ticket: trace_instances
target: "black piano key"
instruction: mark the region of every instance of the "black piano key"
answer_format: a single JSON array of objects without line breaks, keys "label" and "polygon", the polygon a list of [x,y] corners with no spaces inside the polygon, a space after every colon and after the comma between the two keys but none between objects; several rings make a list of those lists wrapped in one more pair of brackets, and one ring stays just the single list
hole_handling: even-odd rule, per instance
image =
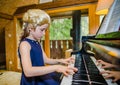
[{"label": "black piano key", "polygon": [[[72,81],[72,85],[89,85],[89,82],[86,76],[86,80],[84,79],[83,80],[81,76],[81,79],[73,79]],[[84,75],[83,79],[84,77],[85,77]]]},{"label": "black piano key", "polygon": [[99,83],[92,83],[89,85],[105,85],[107,84]]},{"label": "black piano key", "polygon": [[106,84],[98,82],[95,82],[83,80],[75,80],[77,81],[72,81],[72,85],[106,85]]},{"label": "black piano key", "polygon": [[87,74],[86,70],[79,70],[75,73],[82,74]]},{"label": "black piano key", "polygon": [[76,80],[88,80],[87,74],[74,74],[73,77],[73,81]]},{"label": "black piano key", "polygon": [[83,82],[72,82],[72,85],[107,85],[105,84],[99,83],[95,83]]},{"label": "black piano key", "polygon": [[97,70],[93,68],[88,68],[88,72],[90,73],[87,74],[92,75],[97,74],[95,75],[100,74],[99,70]]},{"label": "black piano key", "polygon": [[107,85],[107,83],[103,77],[102,75],[90,75],[90,80],[94,82],[98,82],[103,84],[106,85]]},{"label": "black piano key", "polygon": [[95,74],[99,74],[100,73],[98,69],[94,63],[91,59],[90,56],[86,55],[85,57],[84,55],[85,62],[87,63],[85,63],[87,67],[87,69],[90,75]]},{"label": "black piano key", "polygon": [[116,84],[120,85],[120,80],[119,80],[115,82],[118,83]]},{"label": "black piano key", "polygon": [[76,58],[75,63],[75,67],[78,68],[78,72],[76,72],[73,76],[72,85],[108,85],[103,77],[100,73],[98,69],[94,63],[91,59],[89,55],[83,54],[82,55],[78,55]]},{"label": "black piano key", "polygon": [[89,83],[87,82],[72,82],[72,85],[89,85]]}]

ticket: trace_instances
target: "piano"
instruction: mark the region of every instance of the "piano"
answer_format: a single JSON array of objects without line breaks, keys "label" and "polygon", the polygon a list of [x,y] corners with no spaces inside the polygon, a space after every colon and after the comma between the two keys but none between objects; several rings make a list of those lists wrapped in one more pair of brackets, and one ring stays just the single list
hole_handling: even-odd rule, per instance
[{"label": "piano", "polygon": [[[98,66],[94,63],[96,63],[96,59],[92,56],[90,57],[88,54],[87,57],[85,53],[85,55],[78,54],[76,55],[77,54],[71,56],[74,57],[76,62],[75,63],[70,65],[71,66],[77,67],[78,68],[78,72],[73,75],[70,75],[66,77],[64,76],[62,80],[60,85],[119,85],[116,83],[112,83],[112,80],[110,79],[104,79],[103,75],[99,74],[101,73],[99,72],[105,70],[100,68],[102,67],[100,65]],[[107,75],[106,73],[105,75]]]},{"label": "piano", "polygon": [[[117,82],[113,83],[112,84],[112,79],[106,79],[105,80],[104,75],[109,75],[107,74],[100,74],[100,71],[106,70],[101,68],[100,64],[98,67],[96,64],[96,59],[103,59],[103,60],[114,64],[118,64],[120,65],[120,30],[120,0],[114,0],[114,1],[111,7],[110,8],[108,13],[104,18],[102,22],[96,35],[92,36],[82,36],[81,40],[82,46],[80,50],[79,51],[75,51],[71,53],[71,56],[75,58],[75,63],[70,65],[70,66],[74,66],[74,67],[78,68],[78,73],[77,71],[74,75],[70,75],[67,77],[63,76],[63,78],[60,85],[120,85]],[[87,51],[89,50],[93,52],[93,53]],[[73,29],[72,31],[74,31]],[[109,70],[111,70],[110,68]],[[74,45],[74,42],[73,43]]]}]

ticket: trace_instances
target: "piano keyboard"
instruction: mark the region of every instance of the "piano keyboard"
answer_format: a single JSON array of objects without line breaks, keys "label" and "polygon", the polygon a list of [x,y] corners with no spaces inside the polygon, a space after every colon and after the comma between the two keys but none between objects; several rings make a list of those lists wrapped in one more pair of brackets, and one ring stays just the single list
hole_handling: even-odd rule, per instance
[{"label": "piano keyboard", "polygon": [[71,66],[77,67],[78,68],[78,72],[73,75],[70,75],[67,77],[64,76],[62,80],[60,85],[117,85],[117,83],[112,83],[112,80],[110,79],[104,79],[102,75],[100,73],[101,70],[105,70],[103,69],[101,69],[100,66],[96,66],[96,59],[93,57],[91,57],[87,55],[81,54],[83,55],[78,54],[71,57],[75,57],[75,63],[70,65]]}]

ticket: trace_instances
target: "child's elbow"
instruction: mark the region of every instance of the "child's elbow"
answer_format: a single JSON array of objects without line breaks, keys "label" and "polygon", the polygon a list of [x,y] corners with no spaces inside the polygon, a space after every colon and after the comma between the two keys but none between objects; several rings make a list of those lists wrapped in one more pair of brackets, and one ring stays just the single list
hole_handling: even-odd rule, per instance
[{"label": "child's elbow", "polygon": [[25,76],[28,77],[33,77],[33,76],[30,71],[24,71]]}]

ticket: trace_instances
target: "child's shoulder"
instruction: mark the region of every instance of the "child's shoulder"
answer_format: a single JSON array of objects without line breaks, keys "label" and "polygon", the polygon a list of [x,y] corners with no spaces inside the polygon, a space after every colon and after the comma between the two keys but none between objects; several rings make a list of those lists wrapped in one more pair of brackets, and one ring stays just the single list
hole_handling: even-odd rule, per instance
[{"label": "child's shoulder", "polygon": [[21,43],[29,43],[29,40],[26,38],[24,38],[24,39],[19,42]]},{"label": "child's shoulder", "polygon": [[30,46],[30,43],[28,41],[24,40],[22,42],[21,40],[20,46]]}]

